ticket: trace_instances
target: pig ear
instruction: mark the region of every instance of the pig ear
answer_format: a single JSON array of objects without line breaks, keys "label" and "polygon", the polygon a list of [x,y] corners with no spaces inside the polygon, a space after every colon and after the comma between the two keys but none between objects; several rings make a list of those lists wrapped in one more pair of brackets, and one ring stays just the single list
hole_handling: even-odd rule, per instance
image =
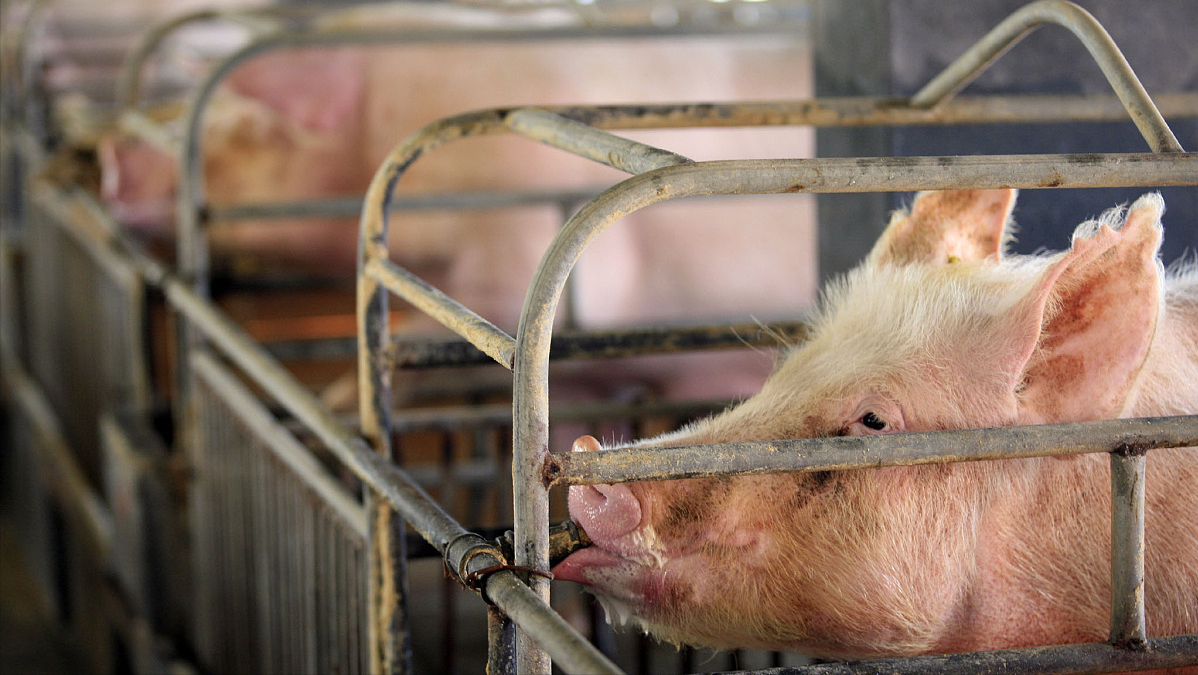
[{"label": "pig ear", "polygon": [[1156,255],[1161,241],[1161,216],[1165,207],[1160,194],[1148,194],[1135,201],[1120,228],[1121,209],[1111,211],[1100,220],[1082,224],[1074,233],[1071,250],[1045,272],[1035,290],[1027,298],[1024,325],[1028,332],[1039,334],[1027,341],[1022,361],[1021,419],[1028,423],[1070,422],[1116,417],[1123,414],[1153,339],[1161,306],[1163,274]]},{"label": "pig ear", "polygon": [[922,192],[918,195],[909,213],[899,213],[894,216],[871,253],[869,262],[876,265],[903,265],[915,263],[936,264],[965,261],[971,262],[990,257],[997,261],[1001,256],[1006,228],[1015,202],[1017,191],[1011,189]]}]

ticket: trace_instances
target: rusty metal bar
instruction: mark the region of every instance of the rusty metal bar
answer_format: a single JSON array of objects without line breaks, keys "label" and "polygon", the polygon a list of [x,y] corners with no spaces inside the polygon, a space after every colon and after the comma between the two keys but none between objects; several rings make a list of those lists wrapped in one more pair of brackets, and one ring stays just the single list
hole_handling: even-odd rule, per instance
[{"label": "rusty metal bar", "polygon": [[1041,0],[1017,10],[976,43],[963,55],[912,97],[911,104],[915,107],[932,107],[967,84],[988,65],[1035,28],[1046,23],[1053,23],[1067,28],[1082,42],[1101,69],[1153,151],[1160,152],[1183,152],[1182,148],[1120,51],[1103,27],[1086,11],[1073,3],[1060,0]]},{"label": "rusty metal bar", "polygon": [[512,131],[529,138],[631,174],[635,174],[659,168],[693,162],[690,158],[606,132],[547,111],[533,108],[521,108],[506,115],[505,122]]},{"label": "rusty metal bar", "polygon": [[[1145,533],[1145,486],[1146,450],[1151,446],[1132,441],[1111,453],[1112,517],[1111,561],[1111,606],[1110,643],[1118,647],[1143,650],[1146,641],[1144,537]],[[1198,445],[1198,437],[1189,444]],[[1191,418],[1198,421],[1198,415]]]},{"label": "rusty metal bar", "polygon": [[[638,129],[699,126],[708,127],[789,125],[809,125],[821,127],[889,126],[1122,121],[1128,119],[1126,107],[1113,95],[1094,94],[1090,95],[1000,95],[955,97],[930,108],[915,107],[906,100],[869,97],[826,98],[798,101],[731,103],[684,103],[584,106],[547,106],[541,109],[602,129]],[[1198,116],[1198,92],[1160,93],[1155,100],[1166,116],[1185,118]]]},{"label": "rusty metal bar", "polygon": [[[555,335],[551,345],[550,360],[562,360],[616,358],[656,353],[666,353],[684,350],[734,348],[750,346],[769,347],[793,345],[805,341],[808,327],[805,322],[764,323],[667,327],[627,328],[591,331],[564,331]],[[421,368],[491,364],[492,359],[469,343],[451,338],[417,339],[396,335],[392,340],[396,355],[395,366],[401,368]]]},{"label": "rusty metal bar", "polygon": [[1139,448],[1174,448],[1198,445],[1198,415],[1112,420],[1045,425],[895,434],[883,436],[853,436],[669,447],[637,447],[578,453],[553,453],[543,469],[548,486],[611,483],[643,480],[759,474],[793,471],[835,470],[959,461],[972,461],[1114,451],[1127,446]]},{"label": "rusty metal bar", "polygon": [[1150,638],[1142,651],[1122,649],[1103,643],[1090,643],[1043,647],[1034,647],[943,655],[921,656],[852,662],[830,663],[797,667],[785,667],[756,671],[729,672],[724,675],[875,675],[882,672],[888,675],[961,675],[965,673],[1024,673],[1040,675],[1098,675],[1103,673],[1174,668],[1198,665],[1198,635]]},{"label": "rusty metal bar", "polygon": [[380,283],[387,289],[405,299],[422,311],[468,340],[482,351],[506,368],[510,369],[515,346],[514,338],[471,310],[462,305],[390,260],[376,258],[366,263],[363,275]]}]

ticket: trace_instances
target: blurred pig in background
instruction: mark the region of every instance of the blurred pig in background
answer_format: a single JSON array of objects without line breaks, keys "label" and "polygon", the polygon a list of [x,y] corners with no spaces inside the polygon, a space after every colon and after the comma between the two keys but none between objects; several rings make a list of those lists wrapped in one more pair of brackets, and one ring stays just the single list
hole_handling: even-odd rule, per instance
[{"label": "blurred pig in background", "polygon": [[[1109,458],[1100,453],[1075,456],[571,487],[570,514],[596,541],[555,567],[556,577],[589,585],[610,611],[671,643],[796,650],[833,658],[934,653],[1106,640],[1109,625],[1111,528]],[[1198,269],[1192,265],[1165,274],[1158,259],[1164,201],[1153,193],[1077,228],[1070,250],[1055,255],[1003,257],[1014,191],[925,192],[894,218],[864,264],[828,288],[809,341],[789,354],[759,393],[735,408],[669,435],[635,444],[644,447],[973,428],[1198,413]],[[1198,448],[1149,451],[1146,484],[1146,611],[1149,637],[1198,632]],[[596,439],[582,437],[574,450],[598,450]]]},{"label": "blurred pig in background", "polygon": [[[214,206],[359,195],[384,157],[403,137],[442,117],[482,107],[633,102],[734,101],[810,97],[811,57],[803,39],[761,35],[627,40],[618,39],[461,44],[429,44],[367,49],[314,49],[268,54],[249,61],[231,74],[207,116],[203,143],[207,197]],[[600,236],[580,263],[567,310],[577,326],[588,327],[793,317],[812,303],[816,283],[814,201],[808,194],[727,200],[695,200],[644,210]],[[391,217],[391,248],[395,260],[503,328],[514,329],[529,280],[544,249],[575,204],[548,204],[485,211],[406,212]],[[587,193],[623,180],[624,174],[521,138],[490,137],[455,143],[419,159],[398,183],[399,194],[558,189]],[[357,248],[357,219],[314,218],[290,221],[245,221],[212,225],[209,232],[216,265],[236,273],[282,266],[317,275],[352,276]],[[104,199],[131,226],[152,237],[169,238],[175,191],[173,161],[145,143],[112,136],[102,143]],[[672,360],[645,359],[638,376],[654,388],[697,397],[737,397],[754,392],[773,364],[770,355],[708,354],[682,368]],[[812,156],[813,137],[809,129],[778,128],[637,132],[632,136],[700,160]],[[417,317],[406,328],[417,333],[430,327]]]}]

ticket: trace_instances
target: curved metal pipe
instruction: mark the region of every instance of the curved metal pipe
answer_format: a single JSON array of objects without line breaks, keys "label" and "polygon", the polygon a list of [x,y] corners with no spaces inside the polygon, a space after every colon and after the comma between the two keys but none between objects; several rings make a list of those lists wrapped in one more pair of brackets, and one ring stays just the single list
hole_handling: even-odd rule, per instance
[{"label": "curved metal pipe", "polygon": [[988,66],[1033,30],[1042,25],[1051,23],[1067,28],[1082,42],[1096,62],[1135,123],[1154,152],[1183,152],[1182,148],[1124,57],[1105,29],[1091,14],[1074,3],[1061,0],[1041,0],[1017,10],[987,34],[912,97],[910,102],[913,107],[930,108],[943,102],[969,83]]}]

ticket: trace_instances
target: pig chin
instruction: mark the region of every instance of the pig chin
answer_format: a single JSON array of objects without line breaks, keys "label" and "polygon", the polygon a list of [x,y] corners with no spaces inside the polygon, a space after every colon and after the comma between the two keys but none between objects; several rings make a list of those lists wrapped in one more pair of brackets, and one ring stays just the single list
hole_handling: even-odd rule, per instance
[{"label": "pig chin", "polygon": [[621,623],[627,623],[630,612],[640,615],[651,611],[662,604],[664,595],[665,557],[649,527],[624,536],[613,542],[598,542],[592,546],[573,553],[554,568],[555,578],[580,583],[587,586],[603,601],[610,604],[609,617]]}]

